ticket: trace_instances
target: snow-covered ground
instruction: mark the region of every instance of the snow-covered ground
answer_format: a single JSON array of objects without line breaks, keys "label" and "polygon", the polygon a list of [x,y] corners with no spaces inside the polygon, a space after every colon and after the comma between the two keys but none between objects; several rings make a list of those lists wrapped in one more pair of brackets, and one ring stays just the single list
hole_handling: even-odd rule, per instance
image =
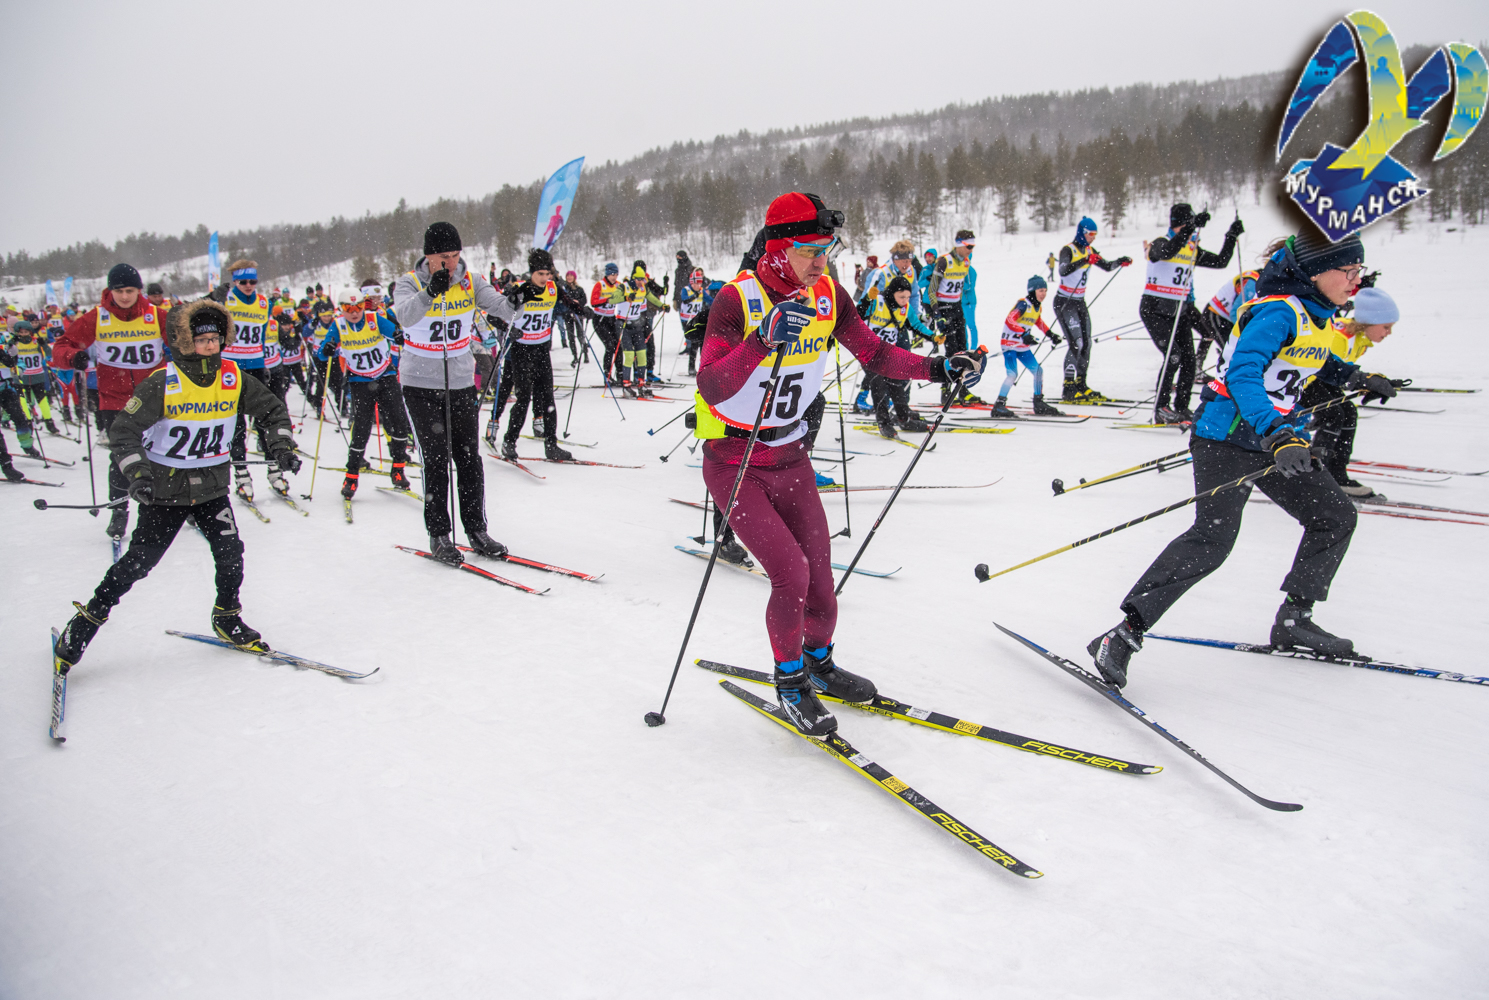
[{"label": "snow-covered ground", "polygon": [[[1129,697],[1259,794],[1305,804],[1293,815],[1261,810],[1111,705],[996,631],[996,619],[1080,662],[1085,641],[1114,621],[1125,588],[1192,515],[1180,512],[979,586],[972,565],[1008,566],[1188,495],[1187,472],[1142,476],[1054,499],[1049,481],[1100,475],[1185,446],[1172,431],[1026,425],[1009,435],[946,435],[915,471],[918,484],[1002,482],[988,490],[904,493],[862,563],[901,572],[889,580],[855,577],[843,592],[837,657],[894,697],[981,723],[1165,767],[1153,778],[1108,773],[843,709],[841,729],[861,750],[1047,877],[1017,880],[815,750],[717,690],[717,678],[685,663],[663,728],[641,722],[661,698],[704,566],[672,549],[701,528],[699,512],[666,501],[704,494],[686,448],[657,461],[683,434],[680,422],[649,438],[685,402],[621,403],[581,389],[570,433],[582,456],[645,469],[537,466],[545,481],[487,461],[491,531],[517,553],[607,575],[596,585],[507,566],[502,573],[553,589],[536,598],[395,551],[424,540],[418,505],[365,485],[352,527],[341,520],[335,472],[317,477],[308,519],[264,499],[270,525],[239,513],[248,552],[244,615],[277,647],[378,675],[353,684],[169,637],[163,630],[208,631],[212,570],[205,543],[188,531],[117,610],[71,678],[67,745],[47,740],[48,630],[91,592],[110,557],[102,522],[75,511],[36,512],[30,501],[86,502],[87,469],[25,471],[67,486],[0,490],[6,557],[0,589],[0,995],[19,998],[758,997],[778,992],[903,998],[945,991],[997,997],[1464,997],[1489,995],[1489,963],[1473,941],[1483,908],[1489,691],[1460,684],[1154,642],[1134,660]],[[1485,532],[1465,525],[1364,516],[1320,621],[1380,658],[1483,674]],[[1405,317],[1368,366],[1424,385],[1485,387],[1489,357],[1461,266],[1489,246],[1489,233],[1422,226],[1402,235],[1379,226],[1366,241]],[[1235,554],[1161,623],[1172,632],[1264,642],[1299,529],[1274,507],[1251,505]],[[1401,403],[1443,414],[1375,414],[1362,419],[1356,457],[1468,470],[1489,468],[1486,396],[1408,395]],[[718,569],[688,653],[768,669],[762,579]],[[977,254],[984,341],[1061,236],[984,237]],[[1159,358],[1145,337],[1098,345],[1090,382],[1110,395],[1146,396]],[[1489,511],[1489,477],[1369,482],[1398,499]],[[850,429],[851,466],[852,483],[894,483],[912,452]],[[1142,277],[1134,266],[1095,307],[1098,331],[1135,317]],[[859,493],[852,502],[853,538],[834,542],[837,560],[850,559],[888,494]],[[1252,256],[1272,233],[1255,212],[1244,244]],[[48,436],[48,452],[76,460],[83,447]],[[674,319],[665,328],[664,370],[677,364]],[[1103,247],[1138,256],[1137,228]],[[825,496],[830,522],[843,526],[843,498]],[[332,429],[321,449],[341,464]],[[1206,297],[1221,279],[1201,271]]]}]

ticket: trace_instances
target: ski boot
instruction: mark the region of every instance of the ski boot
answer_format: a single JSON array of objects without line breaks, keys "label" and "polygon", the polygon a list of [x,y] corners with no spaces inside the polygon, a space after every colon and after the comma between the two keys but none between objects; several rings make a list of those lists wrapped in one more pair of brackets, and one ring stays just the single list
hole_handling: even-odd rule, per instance
[{"label": "ski boot", "polygon": [[1156,412],[1156,423],[1163,424],[1178,425],[1187,422],[1186,416],[1181,412],[1169,406],[1160,406]]},{"label": "ski boot", "polygon": [[1364,485],[1350,477],[1349,479],[1339,485],[1342,491],[1356,501],[1372,498],[1382,500],[1386,499],[1383,495],[1377,494],[1372,487]]},{"label": "ski boot", "polygon": [[240,607],[224,608],[219,605],[215,605],[212,612],[212,624],[214,633],[220,638],[230,643],[240,650],[256,653],[271,652],[270,646],[262,641],[261,634],[242,621]]},{"label": "ski boot", "polygon": [[878,692],[872,681],[837,667],[833,660],[833,643],[816,649],[803,648],[803,662],[807,668],[811,684],[822,694],[853,704],[865,704],[873,701]]},{"label": "ski boot", "polygon": [[74,419],[70,404],[64,403],[62,410],[62,418],[65,423],[72,424],[80,422]]},{"label": "ski boot", "polygon": [[545,440],[545,457],[551,461],[564,462],[573,461],[573,454],[559,446],[556,440],[552,439]]},{"label": "ski boot", "polygon": [[395,489],[407,491],[411,491],[411,485],[406,472],[405,463],[395,461],[390,472],[390,485]]},{"label": "ski boot", "polygon": [[53,420],[50,417],[45,419],[44,423],[46,428],[52,435],[63,436],[62,433]]},{"label": "ski boot", "polygon": [[469,532],[470,547],[479,554],[491,558],[504,558],[508,553],[508,548],[503,544],[494,540],[483,530]]},{"label": "ski boot", "polygon": [[1350,656],[1354,654],[1354,648],[1351,640],[1330,634],[1315,624],[1312,619],[1313,610],[1312,601],[1296,603],[1290,596],[1278,609],[1270,635],[1270,643],[1274,648],[1285,649],[1300,646],[1324,656]]},{"label": "ski boot", "polygon": [[1064,416],[1063,413],[1053,406],[1045,402],[1043,395],[1035,395],[1033,398],[1033,411],[1036,416]]},{"label": "ski boot", "polygon": [[892,423],[888,419],[877,423],[878,430],[882,437],[891,440],[897,439],[898,435]]},{"label": "ski boot", "polygon": [[246,468],[234,468],[235,493],[241,498],[249,502],[253,501],[253,489],[250,474]]},{"label": "ski boot", "polygon": [[837,729],[837,720],[822,704],[802,660],[778,662],[775,667],[773,679],[779,705],[786,717],[801,735],[823,741]]},{"label": "ski boot", "polygon": [[873,412],[869,402],[870,390],[861,390],[855,400],[852,407],[852,412],[859,415],[863,415]]},{"label": "ski boot", "polygon": [[109,521],[106,527],[106,533],[111,539],[122,540],[128,532],[128,505],[123,505],[113,508]]},{"label": "ski boot", "polygon": [[819,487],[836,485],[834,479],[814,470],[815,480],[815,485]]},{"label": "ski boot", "polygon": [[495,450],[499,449],[497,429],[498,431],[498,420],[494,416],[488,423],[484,432],[483,437],[491,449]]},{"label": "ski boot", "polygon": [[60,663],[59,670],[64,674],[77,663],[103,623],[108,619],[107,613],[98,611],[91,600],[87,607],[78,602],[73,602],[76,612],[74,616],[62,630],[56,643],[54,655]]},{"label": "ski boot", "polygon": [[1078,380],[1066,377],[1063,381],[1062,388],[1062,402],[1069,404],[1075,403],[1079,401],[1080,388]]},{"label": "ski boot", "polygon": [[449,534],[442,535],[430,535],[430,555],[436,560],[456,568],[464,562],[463,554],[454,544]]},{"label": "ski boot", "polygon": [[24,453],[29,457],[40,460],[43,460],[43,456],[39,450],[33,446],[29,445],[23,445],[22,449]]},{"label": "ski boot", "polygon": [[359,472],[348,472],[345,476],[341,490],[341,496],[346,500],[352,500],[357,490],[359,483]]},{"label": "ski boot", "polygon": [[633,387],[638,398],[654,398],[655,394],[643,378],[639,377],[634,380]]},{"label": "ski boot", "polygon": [[647,372],[645,379],[645,384],[664,384],[664,380],[657,376],[651,372]]},{"label": "ski boot", "polygon": [[749,566],[754,565],[748,557],[746,549],[734,537],[730,537],[719,546],[719,554],[718,558],[736,565]]},{"label": "ski boot", "polygon": [[0,464],[0,473],[3,473],[7,481],[14,482],[21,482],[26,478],[23,473],[16,469],[8,459],[2,464]]},{"label": "ski boot", "polygon": [[697,373],[695,360],[690,357],[687,374],[688,377],[696,377]]},{"label": "ski boot", "polygon": [[1008,420],[1018,420],[1020,416],[1006,406],[1006,397],[1000,396],[996,400],[988,416]]},{"label": "ski boot", "polygon": [[1132,628],[1128,621],[1123,621],[1114,628],[1092,640],[1087,647],[1098,671],[1107,683],[1119,689],[1125,686],[1129,661],[1133,653],[1142,650],[1143,633]]},{"label": "ski boot", "polygon": [[501,457],[504,459],[514,461],[518,458],[516,450],[516,441],[508,438],[503,438],[501,445]]},{"label": "ski boot", "polygon": [[288,497],[290,492],[289,485],[285,473],[281,470],[276,468],[268,473],[268,481],[270,486],[273,491],[282,497]]},{"label": "ski boot", "polygon": [[1100,392],[1089,387],[1084,378],[1080,378],[1077,396],[1077,401],[1091,404],[1109,402],[1110,399]]},{"label": "ski boot", "polygon": [[900,423],[900,429],[908,433],[927,433],[930,429],[930,425],[923,419],[917,415],[912,415]]}]

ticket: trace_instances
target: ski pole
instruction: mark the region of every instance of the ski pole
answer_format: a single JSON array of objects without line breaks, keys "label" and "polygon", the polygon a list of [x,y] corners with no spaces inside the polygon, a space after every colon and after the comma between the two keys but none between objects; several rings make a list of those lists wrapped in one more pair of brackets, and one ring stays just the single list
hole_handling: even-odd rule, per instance
[{"label": "ski pole", "polygon": [[658,432],[673,423],[677,420],[686,415],[690,411],[684,410],[663,424],[656,428],[647,430],[648,436],[653,436]]},{"label": "ski pole", "polygon": [[[606,390],[611,396],[623,421],[627,420],[616,395],[605,371],[605,364],[604,355],[598,351],[595,351],[596,362],[600,369],[600,373]],[[592,349],[586,332],[585,337],[586,352]]]},{"label": "ski pole", "polygon": [[974,568],[974,574],[980,583],[1054,556],[1181,508],[1229,489],[1250,484],[1275,470],[1275,465],[1268,465],[1264,469],[1251,473],[1207,491],[1185,499],[1124,523],[1087,537],[995,573],[989,573],[987,564],[981,563]]},{"label": "ski pole", "polygon": [[[327,379],[323,378],[318,397],[318,427],[312,477],[308,493],[302,495],[303,499],[312,500],[314,487],[317,474],[322,435],[324,429],[325,383]],[[327,367],[329,370],[329,361]]]},{"label": "ski pole", "polygon": [[104,509],[113,509],[129,503],[129,497],[125,496],[103,504],[81,505],[69,505],[51,504],[43,499],[37,499],[33,501],[33,505],[37,510],[58,509],[71,509],[90,510],[96,517],[96,511]]},{"label": "ski pole", "polygon": [[[936,418],[911,460],[873,525],[840,579],[835,590],[835,596],[839,594],[897,498],[919,460],[942,423],[952,402],[960,397],[963,388],[960,376],[954,383],[955,391],[948,395],[937,414]],[[846,497],[848,491],[845,474],[843,491]]]},{"label": "ski pole", "polygon": [[[1187,304],[1187,299],[1178,300],[1175,318],[1171,332],[1165,347],[1163,363],[1160,369],[1155,387],[1153,418],[1154,423],[1159,423],[1159,411],[1161,407],[1162,388],[1168,374],[1168,366],[1170,357],[1177,334],[1177,329]],[[1171,385],[1171,392],[1177,394],[1177,386]]]},{"label": "ski pole", "polygon": [[1052,481],[1052,488],[1056,496],[1142,472],[1155,467],[1162,468],[1163,463],[1187,456],[1191,450],[1186,448],[1183,451],[1145,462],[1133,467],[1090,480],[1081,479],[1077,486],[1065,487],[1062,480],[1057,478]]},{"label": "ski pole", "polygon": [[672,454],[688,440],[693,435],[690,429],[668,452],[660,457],[662,462],[667,462]]},{"label": "ski pole", "polygon": [[[572,413],[577,392],[582,362],[575,365],[574,383],[571,390],[570,403],[562,436],[566,440],[569,435],[569,428],[572,418]],[[572,343],[575,336],[575,331],[581,328],[584,321],[580,316],[577,326],[570,328],[569,335]],[[588,346],[586,339],[585,356],[588,356]]]},{"label": "ski pole", "polygon": [[[768,386],[751,430],[725,510],[725,524],[732,511],[748,467],[750,458],[759,436],[761,424],[773,405],[780,380],[780,370],[788,345],[783,343],[777,348]],[[660,710],[646,713],[644,720],[648,726],[657,727],[665,723],[665,710],[669,701],[713,569],[718,557],[723,535],[721,530],[716,535],[710,556]]]},{"label": "ski pole", "polygon": [[[90,493],[93,503],[97,505],[96,487],[92,444],[90,414],[84,410],[83,415],[84,430],[87,441],[87,453],[85,459],[89,466],[90,484]],[[80,410],[84,406],[83,402],[86,398],[86,384],[80,398]],[[97,517],[97,510],[92,511],[92,516]]]},{"label": "ski pole", "polygon": [[849,501],[848,492],[845,421],[843,402],[843,393],[842,370],[838,345],[834,341],[835,366],[837,370],[837,397],[840,426],[840,445],[842,449],[843,470],[842,472],[845,502],[845,528],[839,533],[844,537],[851,538],[851,507]]}]

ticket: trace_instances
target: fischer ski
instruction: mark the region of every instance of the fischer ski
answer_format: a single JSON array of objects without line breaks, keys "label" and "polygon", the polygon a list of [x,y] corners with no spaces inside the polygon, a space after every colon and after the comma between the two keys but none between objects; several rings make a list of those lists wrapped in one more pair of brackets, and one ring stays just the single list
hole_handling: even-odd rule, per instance
[{"label": "fischer ski", "polygon": [[263,523],[271,523],[271,519],[263,513],[257,506],[254,501],[245,497],[240,494],[235,492],[233,496],[238,502],[248,507],[253,514]]},{"label": "fischer ski", "polygon": [[[913,706],[879,694],[870,704],[856,704],[819,693],[819,698],[885,717],[898,719],[924,727],[980,739],[1038,755],[1056,757],[1100,769],[1133,774],[1155,774],[1163,770],[1161,766],[1137,763],[1107,756],[1098,755],[1026,737]],[[765,672],[697,658],[694,663],[703,669],[769,686],[773,685],[772,676]]]},{"label": "fischer ski", "polygon": [[422,503],[423,499],[419,494],[413,491],[390,486],[377,486],[376,489],[405,496],[418,502]]},{"label": "fischer ski", "polygon": [[1042,877],[1043,873],[1026,864],[980,835],[916,791],[881,765],[873,761],[858,751],[839,734],[833,732],[824,741],[803,736],[784,715],[778,706],[742,689],[726,679],[719,682],[724,690],[779,725],[848,766],[908,805],[929,820],[1014,874],[1030,879]]},{"label": "fischer ski", "polygon": [[1097,675],[994,622],[1000,631],[1032,650],[1109,700],[1186,753],[1234,788],[1256,803],[1272,810],[1289,812],[1302,810],[1302,805],[1271,800],[1258,795],[1239,783],[1165,728],[1147,716],[1145,712],[1129,701],[1114,687],[1106,683]]},{"label": "fischer ski", "polygon": [[[499,576],[479,567],[466,563],[450,567],[477,575],[503,585],[537,596],[547,594],[549,587],[541,591],[512,580]],[[450,565],[435,558],[430,552],[412,547],[400,545],[394,545],[398,549],[428,559],[441,565]]]},{"label": "fischer ski", "polygon": [[556,464],[594,466],[622,469],[640,469],[646,467],[642,465],[626,465],[578,459],[569,459],[557,460],[540,457],[518,456],[521,462],[545,462]]},{"label": "fischer ski", "polygon": [[353,501],[349,499],[343,498],[344,514],[346,523],[353,524]]},{"label": "fischer ski", "polygon": [[294,655],[270,649],[259,651],[239,646],[217,637],[166,629],[167,634],[248,654],[269,662],[283,663],[304,669],[311,669],[344,679],[351,680],[363,679],[377,673],[380,667],[364,673],[351,671]]},{"label": "fischer ski", "polygon": [[1219,648],[1343,665],[1373,670],[1479,685],[1489,685],[1489,677],[1478,676],[1375,660],[1364,655],[1332,656],[1317,653],[1301,647],[1281,648],[1269,645],[1147,633],[1145,637],[1167,641]]},{"label": "fischer ski", "polygon": [[1489,475],[1489,470],[1474,472],[1463,472],[1424,467],[1418,467],[1394,463],[1378,462],[1352,459],[1348,462],[1349,468],[1362,467],[1386,469],[1453,476],[1475,477]]},{"label": "fischer ski", "polygon": [[286,504],[293,510],[303,516],[309,517],[309,511],[303,509],[298,506],[288,493],[283,493],[278,490],[271,487],[271,494]]},{"label": "fischer ski", "polygon": [[[500,561],[510,563],[591,582],[598,582],[605,574],[590,574],[518,556],[509,554],[496,558]],[[460,551],[479,555],[476,550],[468,546],[456,546]]]},{"label": "fischer ski", "polygon": [[56,656],[56,646],[60,636],[59,630],[54,627],[51,631],[51,638],[53,658],[51,705],[51,714],[49,732],[49,737],[59,743],[66,742],[65,727],[65,708],[67,673],[65,666]]}]

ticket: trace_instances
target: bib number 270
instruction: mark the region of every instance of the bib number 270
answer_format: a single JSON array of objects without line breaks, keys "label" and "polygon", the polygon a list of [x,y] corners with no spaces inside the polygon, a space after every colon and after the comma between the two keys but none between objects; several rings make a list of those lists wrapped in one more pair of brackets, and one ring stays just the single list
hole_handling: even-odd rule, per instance
[{"label": "bib number 270", "polygon": [[[798,372],[787,375],[782,379],[776,400],[774,416],[778,419],[787,420],[797,417],[802,393],[801,381],[805,378],[804,373]],[[768,395],[770,388],[770,380],[757,383]]]}]

